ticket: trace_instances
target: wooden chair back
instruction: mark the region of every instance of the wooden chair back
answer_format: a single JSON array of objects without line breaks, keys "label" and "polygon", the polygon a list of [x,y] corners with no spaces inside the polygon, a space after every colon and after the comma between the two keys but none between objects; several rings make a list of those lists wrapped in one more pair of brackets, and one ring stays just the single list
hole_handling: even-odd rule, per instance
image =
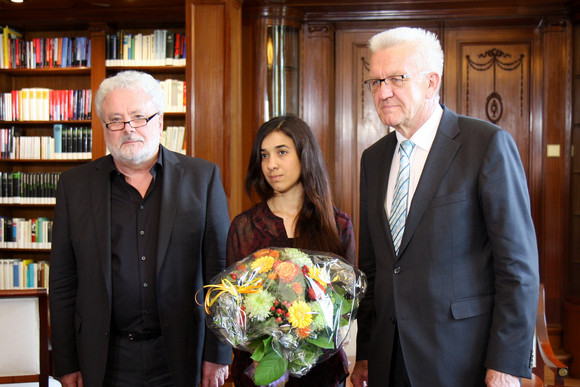
[{"label": "wooden chair back", "polygon": [[[553,350],[550,343],[547,326],[545,312],[545,292],[544,285],[540,283],[540,289],[538,303],[538,308],[536,318],[535,341],[535,366],[533,369],[533,379],[526,379],[522,380],[522,387],[534,387],[538,386],[547,387],[564,387],[564,379],[568,374],[568,367],[558,359]],[[554,384],[546,384],[545,371],[547,367],[553,374]]]}]

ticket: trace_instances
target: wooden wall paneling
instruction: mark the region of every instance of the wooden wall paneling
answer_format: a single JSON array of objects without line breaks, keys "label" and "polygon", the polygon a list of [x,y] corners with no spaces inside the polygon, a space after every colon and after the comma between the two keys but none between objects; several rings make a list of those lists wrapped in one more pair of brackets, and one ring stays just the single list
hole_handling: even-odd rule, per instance
[{"label": "wooden wall paneling", "polygon": [[241,2],[237,0],[186,0],[187,67],[186,72],[188,102],[186,120],[186,126],[191,134],[189,146],[193,151],[193,155],[214,162],[220,167],[223,183],[229,202],[230,215],[238,213],[241,209],[241,184],[242,168],[239,161],[241,154]]},{"label": "wooden wall paneling", "polygon": [[570,189],[571,203],[570,228],[570,248],[568,272],[568,278],[567,295],[577,298],[580,304],[580,153],[580,51],[580,24],[576,24],[574,28],[573,51],[574,51],[573,76],[572,90],[573,94],[573,111],[571,155],[571,185]]},{"label": "wooden wall paneling", "polygon": [[335,176],[335,143],[334,122],[335,118],[334,103],[335,92],[334,71],[335,65],[334,61],[335,53],[334,29],[332,24],[326,23],[306,23],[303,28],[303,34],[302,77],[302,103],[301,116],[310,126],[318,141],[325,158],[327,168],[332,181],[336,181]]},{"label": "wooden wall paneling", "polygon": [[[241,161],[242,174],[242,187],[244,184],[244,180],[249,161],[254,138],[267,113],[264,103],[267,91],[266,81],[267,77],[266,42],[266,36],[264,32],[267,26],[267,20],[260,17],[248,17],[244,16],[242,20],[242,71],[244,75],[242,79],[242,153]],[[246,210],[252,206],[253,202],[244,192],[241,210]]]},{"label": "wooden wall paneling", "polygon": [[242,131],[242,108],[241,104],[242,94],[242,68],[241,64],[242,56],[242,3],[236,0],[231,3],[229,19],[230,27],[227,35],[229,38],[229,44],[227,53],[229,57],[229,79],[226,77],[227,82],[226,99],[229,105],[229,111],[225,113],[227,120],[226,124],[229,129],[229,136],[227,136],[226,147],[225,151],[229,168],[229,173],[225,176],[230,182],[229,192],[230,196],[229,207],[230,215],[236,214],[242,211],[243,185],[245,173],[245,168],[241,162],[243,152]]},{"label": "wooden wall paneling", "polygon": [[106,154],[106,147],[101,119],[97,116],[94,104],[94,98],[100,84],[106,77],[106,69],[105,65],[106,53],[106,42],[107,26],[103,23],[91,23],[89,29],[91,40],[91,78],[92,100],[93,102],[91,119],[92,135],[92,158],[96,159]]},{"label": "wooden wall paneling", "polygon": [[568,274],[567,292],[564,304],[563,319],[563,337],[564,349],[572,355],[572,362],[570,366],[570,374],[575,377],[580,377],[580,329],[577,328],[580,324],[580,159],[579,155],[580,149],[580,25],[576,22],[574,27],[573,50],[574,54],[572,80],[573,104],[571,158],[571,182],[570,190],[571,202],[570,225],[570,245],[567,270]]},{"label": "wooden wall paneling", "polygon": [[[543,145],[543,154],[544,170],[542,175],[543,189],[542,205],[543,209],[543,245],[540,253],[543,272],[542,280],[545,284],[547,297],[546,306],[548,320],[561,322],[562,301],[564,297],[565,285],[564,264],[568,255],[568,243],[567,228],[569,217],[570,138],[571,118],[570,90],[571,80],[571,57],[570,52],[571,30],[567,22],[563,20],[546,21],[541,27],[541,33],[543,52],[543,125],[544,130]],[[556,158],[547,155],[548,145],[559,147],[560,153]]]}]

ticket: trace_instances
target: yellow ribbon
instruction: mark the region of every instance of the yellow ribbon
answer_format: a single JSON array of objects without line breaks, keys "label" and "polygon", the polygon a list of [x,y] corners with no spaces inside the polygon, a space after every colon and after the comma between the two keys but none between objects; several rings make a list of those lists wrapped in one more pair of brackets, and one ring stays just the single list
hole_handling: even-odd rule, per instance
[{"label": "yellow ribbon", "polygon": [[[244,294],[256,293],[262,290],[262,278],[256,278],[245,285],[240,286],[232,284],[228,279],[224,278],[221,284],[207,285],[203,287],[209,289],[206,295],[205,300],[204,307],[207,314],[211,314],[209,308],[217,301],[222,294],[228,293],[235,297],[238,305],[238,307],[241,301],[239,295]],[[218,292],[217,294],[212,297],[212,292]]]}]

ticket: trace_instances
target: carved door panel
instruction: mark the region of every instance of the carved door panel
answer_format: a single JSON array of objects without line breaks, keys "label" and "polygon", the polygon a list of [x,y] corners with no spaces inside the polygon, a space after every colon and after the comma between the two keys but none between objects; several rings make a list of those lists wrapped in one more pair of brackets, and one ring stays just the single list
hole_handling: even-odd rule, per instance
[{"label": "carved door panel", "polygon": [[530,180],[531,158],[531,141],[532,121],[535,117],[531,111],[532,63],[532,54],[534,50],[533,30],[489,31],[463,31],[447,31],[445,43],[446,65],[443,79],[446,105],[460,114],[479,118],[493,123],[508,131],[515,139],[526,174]]}]

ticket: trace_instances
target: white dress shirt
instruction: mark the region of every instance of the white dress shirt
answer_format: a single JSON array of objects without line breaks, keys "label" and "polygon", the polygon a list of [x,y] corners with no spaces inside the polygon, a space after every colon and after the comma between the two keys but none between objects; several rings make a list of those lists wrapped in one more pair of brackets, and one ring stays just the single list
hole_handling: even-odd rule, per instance
[{"label": "white dress shirt", "polygon": [[[436,134],[441,118],[443,111],[440,105],[437,105],[431,116],[410,139],[415,145],[410,156],[410,173],[409,188],[407,204],[407,211],[409,211],[412,202],[413,196],[418,184],[427,158]],[[385,202],[385,208],[387,216],[389,218],[391,209],[396,181],[400,163],[400,143],[407,139],[397,131],[396,134],[398,142],[394,153],[390,171],[387,192]]]}]

